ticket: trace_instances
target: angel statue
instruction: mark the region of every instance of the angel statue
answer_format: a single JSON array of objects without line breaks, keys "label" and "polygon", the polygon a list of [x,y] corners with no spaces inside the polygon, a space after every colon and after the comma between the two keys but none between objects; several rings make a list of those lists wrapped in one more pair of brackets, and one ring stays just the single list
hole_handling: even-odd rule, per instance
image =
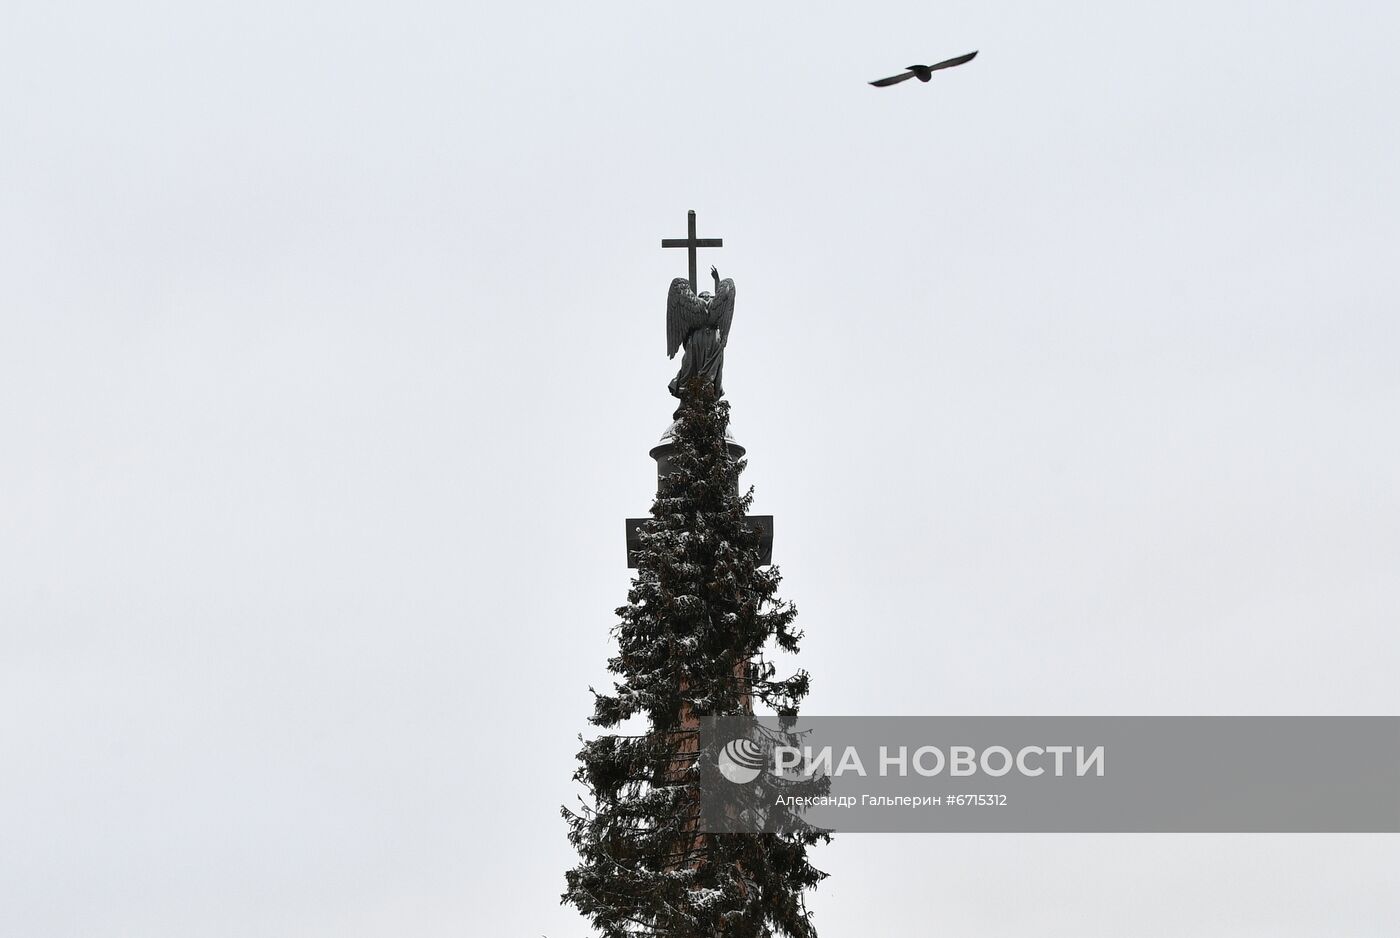
[{"label": "angel statue", "polygon": [[684,350],[680,371],[668,386],[670,393],[679,398],[683,389],[692,378],[699,376],[712,380],[717,398],[723,395],[722,382],[723,358],[734,310],[735,286],[732,279],[720,280],[718,270],[712,265],[711,273],[715,283],[715,293],[702,292],[696,297],[687,278],[677,278],[672,281],[667,300],[667,356],[672,359],[683,344]]}]

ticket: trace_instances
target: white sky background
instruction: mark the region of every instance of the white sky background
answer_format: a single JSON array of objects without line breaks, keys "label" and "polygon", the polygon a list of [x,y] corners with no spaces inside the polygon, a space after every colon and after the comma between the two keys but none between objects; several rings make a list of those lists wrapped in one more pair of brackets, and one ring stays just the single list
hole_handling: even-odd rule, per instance
[{"label": "white sky background", "polygon": [[[726,248],[701,254],[739,285],[725,379],[761,512],[777,515],[775,553],[805,629],[810,713],[1400,713],[1400,378],[1396,308],[1400,246],[1400,22],[1388,4],[541,4],[492,6],[240,3],[7,4],[0,21],[0,871],[0,934],[20,936],[582,936],[584,921],[557,902],[572,855],[557,808],[574,798],[573,757],[626,588],[622,518],[645,512],[655,481],[647,450],[669,421],[663,294],[686,260],[657,241],[684,235],[686,209]],[[822,935],[1376,936],[1396,933],[1395,836],[843,836],[814,855],[833,876],[812,900]],[[877,91],[865,81],[977,48],[978,60],[934,79]]]}]

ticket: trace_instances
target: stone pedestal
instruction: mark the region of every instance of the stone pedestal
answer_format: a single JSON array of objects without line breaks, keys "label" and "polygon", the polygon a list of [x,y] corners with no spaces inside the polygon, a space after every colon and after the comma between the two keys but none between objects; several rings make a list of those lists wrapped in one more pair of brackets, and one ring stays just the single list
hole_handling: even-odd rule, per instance
[{"label": "stone pedestal", "polygon": [[[771,563],[773,532],[773,515],[747,516],[746,520],[750,528],[757,531],[760,537],[760,564],[766,565]],[[658,493],[662,479],[672,471],[670,460],[675,444],[664,437],[662,442],[651,449],[648,454],[657,462]],[[626,523],[627,566],[634,569],[636,565],[636,553],[640,548],[640,541],[637,533],[640,526],[648,518],[627,518]],[[726,441],[731,458],[738,459],[745,455],[747,449],[731,439]]]}]

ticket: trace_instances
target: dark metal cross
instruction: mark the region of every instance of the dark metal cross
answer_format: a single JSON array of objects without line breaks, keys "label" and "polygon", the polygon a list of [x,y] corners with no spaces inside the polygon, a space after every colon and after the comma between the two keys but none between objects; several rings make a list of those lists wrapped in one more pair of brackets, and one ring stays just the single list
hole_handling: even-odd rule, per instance
[{"label": "dark metal cross", "polygon": [[697,248],[704,247],[711,247],[718,248],[723,246],[722,239],[717,238],[697,239],[696,234],[696,213],[691,209],[688,213],[688,236],[684,239],[663,239],[660,244],[664,248],[687,248],[689,259],[689,281],[693,293],[697,292]]}]

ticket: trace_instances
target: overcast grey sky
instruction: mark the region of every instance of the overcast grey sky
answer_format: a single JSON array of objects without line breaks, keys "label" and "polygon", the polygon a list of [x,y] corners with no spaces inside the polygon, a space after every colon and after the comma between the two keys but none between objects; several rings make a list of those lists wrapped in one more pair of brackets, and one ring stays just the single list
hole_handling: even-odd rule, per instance
[{"label": "overcast grey sky", "polygon": [[[658,248],[694,208],[739,296],[725,379],[761,512],[776,515],[775,556],[806,631],[811,714],[1400,713],[1400,379],[1396,308],[1400,246],[1400,24],[1390,3],[809,4],[9,3],[0,19],[0,860],[0,935],[162,938],[585,935],[583,920],[557,904],[571,856],[557,808],[574,797],[573,757],[626,588],[622,518],[645,512],[655,480],[646,452],[669,421],[663,295],[685,256]],[[814,855],[833,876],[812,900],[823,935],[1382,936],[1400,924],[1395,836],[844,836]],[[978,60],[932,81],[873,90],[868,79],[977,48]]]}]

